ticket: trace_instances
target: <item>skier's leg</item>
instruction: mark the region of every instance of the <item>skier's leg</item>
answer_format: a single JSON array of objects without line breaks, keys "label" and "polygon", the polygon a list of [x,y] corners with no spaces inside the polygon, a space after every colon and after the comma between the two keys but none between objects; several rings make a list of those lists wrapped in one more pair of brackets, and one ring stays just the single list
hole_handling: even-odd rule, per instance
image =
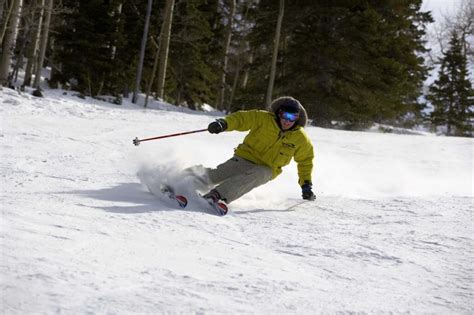
[{"label": "skier's leg", "polygon": [[205,167],[201,165],[196,165],[187,168],[183,170],[183,177],[192,183],[193,187],[198,190],[203,190],[203,191],[207,190],[213,186],[209,178],[208,173],[211,169]]},{"label": "skier's leg", "polygon": [[199,182],[200,184],[209,186],[210,187],[221,183],[228,178],[236,175],[240,172],[242,167],[247,166],[247,167],[253,165],[253,163],[242,158],[237,156],[233,156],[233,157],[223,163],[219,164],[216,168],[211,168],[205,167],[201,165],[197,165],[186,168],[183,172],[184,176],[188,176],[193,177],[195,181]]},{"label": "skier's leg", "polygon": [[228,178],[214,189],[220,194],[221,199],[229,203],[239,198],[253,189],[268,182],[272,179],[272,171],[269,167],[261,165],[257,165],[250,162],[253,165],[240,168],[238,174]]},{"label": "skier's leg", "polygon": [[216,185],[221,183],[230,177],[238,175],[253,167],[256,164],[237,156],[235,156],[214,168],[208,168],[201,165],[197,165],[189,167],[183,170],[183,177],[187,177],[192,183],[195,189],[204,191],[209,189]]},{"label": "skier's leg", "polygon": [[219,165],[213,169],[207,169],[207,174],[212,184],[219,184],[225,181],[229,178],[236,176],[248,170],[254,168],[255,164],[247,160],[237,156],[233,156],[232,158]]}]

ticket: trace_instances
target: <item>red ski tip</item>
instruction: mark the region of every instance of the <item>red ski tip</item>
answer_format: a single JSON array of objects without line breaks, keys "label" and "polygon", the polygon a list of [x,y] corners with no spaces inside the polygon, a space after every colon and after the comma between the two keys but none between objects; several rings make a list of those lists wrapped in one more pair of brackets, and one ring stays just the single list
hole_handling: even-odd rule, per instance
[{"label": "red ski tip", "polygon": [[181,208],[185,208],[186,207],[188,202],[186,197],[181,195],[176,195],[175,198]]},{"label": "red ski tip", "polygon": [[227,205],[221,202],[217,202],[215,205],[216,209],[221,216],[223,216],[227,214],[228,210],[228,209]]}]

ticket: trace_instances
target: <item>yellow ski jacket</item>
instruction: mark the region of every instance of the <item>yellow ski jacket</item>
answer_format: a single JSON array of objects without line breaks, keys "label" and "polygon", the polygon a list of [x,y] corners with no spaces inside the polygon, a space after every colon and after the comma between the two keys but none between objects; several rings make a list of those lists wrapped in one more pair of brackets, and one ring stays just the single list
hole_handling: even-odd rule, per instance
[{"label": "yellow ski jacket", "polygon": [[286,131],[282,131],[277,122],[275,113],[261,110],[249,110],[236,112],[225,117],[227,124],[227,131],[244,131],[251,130],[245,138],[243,142],[234,150],[236,155],[259,165],[266,165],[272,169],[274,179],[282,172],[282,168],[290,163],[293,157],[297,165],[300,186],[306,181],[311,181],[314,154],[312,143],[301,125],[297,125],[293,128]]}]

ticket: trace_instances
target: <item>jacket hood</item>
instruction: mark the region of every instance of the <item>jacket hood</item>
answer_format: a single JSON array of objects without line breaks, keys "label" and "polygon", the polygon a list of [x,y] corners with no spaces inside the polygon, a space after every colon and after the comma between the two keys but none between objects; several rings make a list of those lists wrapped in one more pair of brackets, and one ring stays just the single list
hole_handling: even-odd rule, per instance
[{"label": "jacket hood", "polygon": [[302,127],[306,126],[308,119],[307,113],[305,109],[298,100],[294,99],[293,97],[287,96],[283,96],[273,100],[269,107],[268,111],[272,112],[276,115],[278,115],[278,113],[282,105],[283,105],[288,101],[292,101],[297,103],[299,107],[299,117],[295,124],[296,127],[297,125]]}]

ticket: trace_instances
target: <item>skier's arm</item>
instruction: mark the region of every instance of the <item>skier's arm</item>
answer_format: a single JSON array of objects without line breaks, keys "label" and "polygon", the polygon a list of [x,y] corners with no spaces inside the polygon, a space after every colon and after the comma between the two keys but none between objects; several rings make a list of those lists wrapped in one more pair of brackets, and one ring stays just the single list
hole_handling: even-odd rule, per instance
[{"label": "skier's arm", "polygon": [[246,131],[252,129],[252,127],[257,126],[262,116],[266,114],[266,111],[254,110],[248,111],[239,111],[231,114],[225,117],[225,120],[227,124],[227,131],[237,130],[238,131]]},{"label": "skier's arm", "polygon": [[299,144],[296,149],[294,159],[297,164],[298,174],[300,187],[305,183],[312,183],[312,174],[314,154],[312,144],[309,138],[304,134],[299,142]]},{"label": "skier's arm", "polygon": [[297,163],[299,179],[299,183],[302,189],[302,198],[306,200],[315,200],[316,197],[312,190],[312,182],[311,180],[314,154],[313,149],[311,142],[307,136],[303,137],[302,145],[298,147],[295,153],[295,160]]}]

